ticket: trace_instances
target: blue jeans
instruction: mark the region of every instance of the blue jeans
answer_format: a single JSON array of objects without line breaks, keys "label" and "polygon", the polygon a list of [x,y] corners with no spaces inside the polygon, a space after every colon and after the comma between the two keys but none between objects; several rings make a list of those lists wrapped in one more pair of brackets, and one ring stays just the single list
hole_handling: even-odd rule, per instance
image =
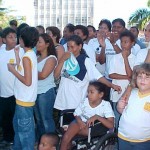
[{"label": "blue jeans", "polygon": [[115,116],[115,128],[117,132],[118,130],[119,122],[121,114],[117,111],[117,102],[113,102],[113,109]]},{"label": "blue jeans", "polygon": [[150,150],[150,141],[142,142],[137,142],[139,143],[135,142],[130,142],[123,140],[119,138],[118,137],[119,146],[119,150]]},{"label": "blue jeans", "polygon": [[14,145],[13,149],[16,150],[32,150],[34,149],[35,139],[35,131],[34,124],[33,111],[33,107],[25,107],[17,105],[16,106],[15,113],[13,121],[13,125],[15,133],[14,141]]},{"label": "blue jeans", "polygon": [[55,130],[55,125],[53,115],[53,108],[55,100],[56,94],[55,95],[55,90],[56,89],[52,88],[47,91],[47,92],[42,94],[38,94],[36,102],[34,109],[36,119],[37,123],[37,138],[38,140],[43,133],[54,132]]}]

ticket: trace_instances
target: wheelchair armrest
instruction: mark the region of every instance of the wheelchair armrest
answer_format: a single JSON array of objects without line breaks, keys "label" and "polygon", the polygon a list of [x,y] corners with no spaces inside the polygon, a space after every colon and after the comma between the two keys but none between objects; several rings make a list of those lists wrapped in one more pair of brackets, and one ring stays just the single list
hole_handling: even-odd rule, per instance
[{"label": "wheelchair armrest", "polygon": [[63,110],[60,112],[60,116],[66,115],[64,114],[74,113],[75,109],[65,109],[67,110]]}]

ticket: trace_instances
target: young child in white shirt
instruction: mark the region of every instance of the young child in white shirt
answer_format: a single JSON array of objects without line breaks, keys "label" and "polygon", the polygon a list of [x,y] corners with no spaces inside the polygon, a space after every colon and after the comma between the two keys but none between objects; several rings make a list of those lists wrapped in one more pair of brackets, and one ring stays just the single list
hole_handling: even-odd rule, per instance
[{"label": "young child in white shirt", "polygon": [[93,81],[89,83],[88,90],[88,96],[85,100],[81,102],[77,108],[76,108],[74,113],[75,119],[69,126],[66,132],[63,137],[61,144],[60,150],[66,150],[70,143],[73,137],[77,135],[78,134],[87,136],[88,134],[88,130],[89,126],[94,125],[94,122],[97,120],[101,122],[102,124],[103,125],[108,128],[113,128],[114,126],[114,114],[112,109],[110,103],[104,100],[103,99],[105,92],[105,85],[97,81]]},{"label": "young child in white shirt", "polygon": [[144,63],[137,67],[134,73],[133,72],[135,83],[137,87],[132,90],[128,100],[122,97],[119,101],[117,105],[117,107],[118,111],[122,114],[119,123],[118,133],[119,141],[119,150],[134,150],[132,149],[139,150],[149,150],[150,148],[150,118],[149,120],[150,114],[150,64],[146,63]]}]

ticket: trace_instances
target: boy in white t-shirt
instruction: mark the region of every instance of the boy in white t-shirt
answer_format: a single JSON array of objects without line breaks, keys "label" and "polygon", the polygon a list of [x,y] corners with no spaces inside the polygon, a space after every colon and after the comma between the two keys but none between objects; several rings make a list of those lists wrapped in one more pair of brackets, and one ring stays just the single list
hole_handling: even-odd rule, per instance
[{"label": "boy in white t-shirt", "polygon": [[[13,124],[15,133],[14,144],[14,149],[16,150],[27,149],[34,150],[35,138],[34,120],[33,113],[33,106],[34,106],[37,95],[37,80],[38,82],[37,73],[37,58],[35,52],[31,49],[34,48],[39,38],[39,35],[37,29],[33,27],[25,27],[25,28],[21,30],[21,33],[19,41],[20,42],[20,46],[24,49],[25,53],[21,59],[20,58],[20,63],[17,64],[17,68],[13,67],[15,66],[9,63],[8,66],[9,71],[16,76],[16,79],[14,89],[14,93],[16,100],[16,106],[15,113],[13,121]],[[19,59],[18,55],[15,57]],[[18,59],[17,62],[19,62]]]},{"label": "boy in white t-shirt", "polygon": [[135,56],[131,53],[131,49],[134,44],[135,40],[134,35],[129,31],[125,31],[121,33],[120,37],[121,41],[122,53],[121,53],[114,55],[110,61],[110,65],[108,66],[112,66],[109,69],[109,77],[112,78],[112,83],[117,85],[121,86],[122,90],[122,92],[121,93],[117,93],[115,90],[111,89],[110,95],[110,99],[113,103],[113,105],[115,116],[115,126],[117,130],[118,124],[118,123],[120,115],[117,111],[116,108],[116,104],[119,99],[127,87],[131,79],[133,66],[134,66],[134,62]]},{"label": "boy in white t-shirt", "polygon": [[[7,64],[10,63],[15,64],[16,62],[16,56],[15,58],[16,53],[14,49],[16,45],[17,42],[16,37],[16,33],[14,29],[7,27],[9,28],[4,28],[3,32],[2,33],[2,37],[4,44],[0,48],[0,122],[2,127],[3,133],[3,140],[2,142],[12,143],[14,138],[14,134],[12,122],[14,114],[15,109],[15,105],[14,88],[15,76],[11,73],[9,71],[7,67]],[[20,55],[21,57],[21,51],[18,51]]]}]

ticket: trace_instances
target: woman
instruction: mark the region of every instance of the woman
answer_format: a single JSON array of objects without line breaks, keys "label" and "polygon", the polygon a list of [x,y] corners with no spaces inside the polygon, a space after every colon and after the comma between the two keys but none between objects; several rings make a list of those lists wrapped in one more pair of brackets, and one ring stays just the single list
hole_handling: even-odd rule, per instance
[{"label": "woman", "polygon": [[63,46],[59,44],[59,41],[61,37],[60,32],[60,31],[57,27],[53,26],[48,27],[46,28],[46,32],[52,39],[55,46],[57,56],[58,62],[64,53],[64,49]]},{"label": "woman", "polygon": [[39,36],[39,40],[36,46],[37,51],[38,69],[38,93],[35,108],[35,115],[37,122],[37,133],[38,139],[43,133],[54,132],[55,130],[55,124],[53,118],[53,107],[55,99],[55,86],[53,73],[55,68],[57,64],[57,61],[55,49],[52,39],[51,40],[50,36],[45,33]]},{"label": "woman", "polygon": [[[60,60],[55,71],[55,76],[57,79],[60,75],[61,79],[56,99],[54,107],[59,110],[71,109],[75,109],[79,104],[86,96],[86,93],[88,85],[90,81],[95,79],[107,85],[108,86],[113,88],[119,91],[121,90],[119,86],[114,85],[110,82],[108,81],[99,73],[94,64],[87,56],[85,52],[82,47],[83,47],[83,43],[82,39],[78,36],[74,35],[69,38],[67,43],[68,51],[69,52],[65,52],[63,56]],[[73,59],[72,57],[73,55],[76,59],[77,63],[74,61],[72,64]],[[74,67],[71,67],[71,65],[68,66],[70,67],[66,67],[68,60],[70,64]],[[74,72],[72,71],[74,68]],[[68,69],[71,68],[71,70]]]}]

